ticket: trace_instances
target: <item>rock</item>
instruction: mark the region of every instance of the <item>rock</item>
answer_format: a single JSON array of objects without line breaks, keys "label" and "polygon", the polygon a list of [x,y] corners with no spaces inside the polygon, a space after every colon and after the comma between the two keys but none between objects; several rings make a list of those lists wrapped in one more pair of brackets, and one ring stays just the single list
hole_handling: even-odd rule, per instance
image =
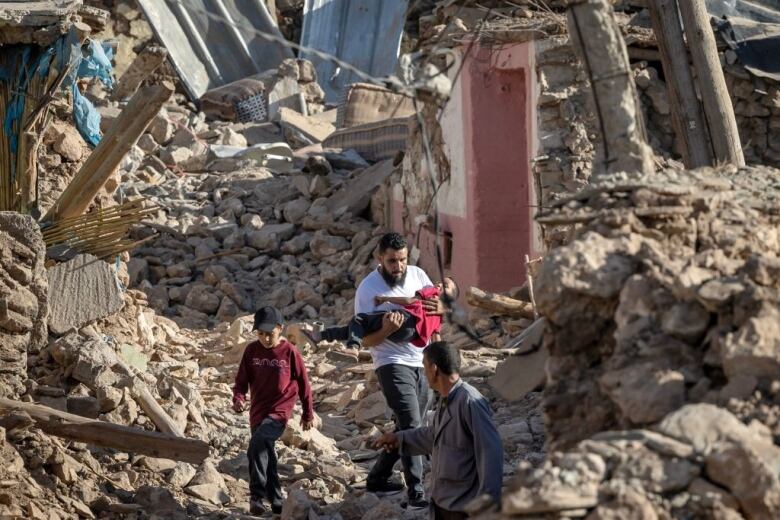
[{"label": "rock", "polygon": [[297,143],[305,146],[310,144],[323,142],[327,137],[335,131],[335,126],[327,122],[319,120],[315,118],[305,116],[296,111],[289,108],[281,108],[279,111],[279,122],[284,132],[285,137],[288,142]]},{"label": "rock", "polygon": [[298,71],[298,81],[301,83],[306,83],[317,82],[317,75],[316,70],[312,62],[308,60],[304,59],[297,59]]},{"label": "rock", "polygon": [[[89,254],[81,254],[69,261],[58,265],[48,270],[50,312],[48,321],[50,330],[56,334],[63,334],[72,328],[80,328],[89,323],[117,312],[124,306],[124,300],[113,271],[108,264]],[[77,306],[72,304],[79,301]]]},{"label": "rock", "polygon": [[119,375],[111,369],[119,363],[117,355],[111,346],[101,340],[90,340],[82,343],[72,355],[73,362],[71,366],[71,377],[76,380],[82,382],[90,388],[95,389],[115,384],[119,379]]},{"label": "rock", "polygon": [[230,501],[230,497],[227,493],[225,489],[215,484],[200,484],[198,485],[192,485],[185,488],[184,492],[190,495],[213,504],[218,505],[226,504]]},{"label": "rock", "polygon": [[297,225],[301,224],[311,205],[310,201],[305,198],[299,198],[286,203],[283,207],[282,213],[286,221]]},{"label": "rock", "polygon": [[628,456],[612,470],[612,478],[641,483],[643,489],[656,494],[664,494],[681,491],[686,488],[699,474],[699,467],[685,459],[663,457],[648,448],[638,447],[622,450],[629,451]]},{"label": "rock", "polygon": [[771,379],[780,378],[780,310],[775,306],[764,305],[756,317],[751,317],[736,333],[728,334],[723,344],[721,352],[724,372],[731,378],[737,376],[753,376],[759,378],[763,377]]},{"label": "rock", "polygon": [[149,269],[148,262],[143,259],[133,257],[126,263],[129,277],[129,282],[131,287],[138,286],[142,280],[146,280],[149,275]]},{"label": "rock", "polygon": [[210,265],[205,268],[203,275],[203,281],[208,284],[214,286],[218,284],[224,280],[230,280],[230,274],[226,267],[218,264]]},{"label": "rock", "polygon": [[383,500],[370,510],[366,512],[361,519],[362,520],[382,519],[391,520],[400,520],[405,518],[404,511],[399,504],[389,501]]},{"label": "rock", "polygon": [[352,494],[347,496],[339,507],[338,512],[344,520],[362,520],[363,517],[380,503],[380,499],[373,493],[362,493],[358,495]]},{"label": "rock", "polygon": [[336,452],[336,445],[333,439],[322,434],[318,429],[314,428],[307,431],[302,430],[299,419],[295,418],[289,421],[285,430],[280,439],[283,443],[291,447],[295,447],[307,450],[319,456],[334,456]]},{"label": "rock", "polygon": [[381,392],[375,392],[362,399],[354,409],[355,420],[359,423],[371,421],[385,415],[386,403],[384,396]]},{"label": "rock", "polygon": [[361,171],[340,190],[329,197],[327,204],[329,210],[336,216],[340,216],[346,213],[350,213],[355,216],[359,215],[368,207],[372,195],[396,170],[392,160],[386,160],[369,167]]},{"label": "rock", "polygon": [[502,512],[509,515],[543,513],[593,507],[598,504],[598,495],[599,485],[606,474],[606,465],[600,457],[594,454],[572,454],[556,454],[554,461],[548,461],[540,470],[535,470],[526,462],[522,462],[518,470],[517,480],[502,497]]},{"label": "rock", "polygon": [[148,127],[148,131],[154,139],[155,142],[166,146],[173,137],[176,130],[176,125],[168,118],[166,110],[162,109],[158,115],[153,120]]},{"label": "rock", "polygon": [[592,511],[588,515],[584,520],[620,520],[629,518],[639,520],[657,520],[659,517],[655,510],[652,503],[642,494],[629,488],[608,501],[600,504]]},{"label": "rock", "polygon": [[342,237],[330,235],[324,231],[320,230],[315,233],[309,245],[312,253],[316,258],[323,259],[335,255],[336,253],[350,249],[350,244],[348,240]]},{"label": "rock", "polygon": [[204,284],[197,284],[191,289],[186,298],[185,303],[186,306],[197,311],[207,314],[212,314],[216,313],[220,306],[221,302],[220,298],[215,294],[213,288]]},{"label": "rock", "polygon": [[68,125],[58,125],[59,134],[54,142],[54,150],[62,156],[66,161],[75,162],[79,161],[83,156],[85,143],[75,128]]},{"label": "rock", "polygon": [[601,376],[600,381],[601,387],[620,408],[623,415],[636,424],[652,423],[661,419],[668,413],[682,406],[685,401],[685,378],[681,372],[667,369],[664,362],[650,361],[643,363],[637,363],[621,369],[608,372]]},{"label": "rock", "polygon": [[167,479],[169,484],[177,488],[183,488],[192,480],[196,473],[196,469],[190,464],[182,462],[177,462]]},{"label": "rock", "polygon": [[95,419],[98,417],[101,411],[101,407],[99,402],[95,397],[87,396],[69,396],[67,402],[67,412],[84,417]]},{"label": "rock", "polygon": [[278,249],[281,242],[289,239],[295,234],[295,225],[291,223],[285,223],[283,224],[267,224],[257,231],[250,232],[247,236],[247,241],[249,245],[260,251],[270,251]]},{"label": "rock", "polygon": [[776,518],[780,513],[780,476],[776,469],[780,463],[780,449],[770,442],[752,441],[740,443],[722,443],[716,446],[707,457],[706,466],[707,475],[711,480],[728,488],[739,503],[748,518]]},{"label": "rock", "polygon": [[728,411],[713,405],[701,403],[702,404],[689,404],[668,415],[657,425],[656,430],[671,437],[692,445],[697,452],[707,456],[718,443],[735,443],[739,444],[750,443],[756,439],[763,440]]},{"label": "rock", "polygon": [[172,470],[177,467],[177,462],[169,459],[150,457],[145,456],[136,462],[139,466],[157,473],[163,473]]},{"label": "rock", "polygon": [[312,508],[312,503],[305,491],[298,489],[291,489],[288,493],[288,495],[283,504],[281,516],[281,520],[308,520],[309,516],[309,512]]},{"label": "rock", "polygon": [[729,493],[724,489],[713,484],[702,478],[695,478],[688,487],[688,492],[693,495],[704,496],[714,496],[727,507],[736,510],[738,510],[740,506],[738,501]]},{"label": "rock", "polygon": [[526,355],[511,356],[496,367],[495,375],[490,378],[490,385],[505,399],[512,401],[520,400],[532,391],[543,386],[546,378],[545,367],[550,354],[544,346]]},{"label": "rock", "polygon": [[662,330],[666,333],[693,344],[697,344],[709,326],[710,319],[710,315],[702,306],[695,302],[681,302],[676,304],[666,311],[661,318]]},{"label": "rock", "polygon": [[323,304],[324,300],[322,296],[311,287],[311,286],[304,282],[300,282],[295,285],[293,296],[296,302],[303,302],[317,309],[319,309]]},{"label": "rock", "polygon": [[222,322],[231,322],[239,316],[241,312],[235,302],[230,297],[226,296],[222,298],[222,300],[216,314],[217,319]]},{"label": "rock", "polygon": [[143,485],[135,492],[135,501],[145,509],[149,513],[155,513],[159,514],[165,512],[171,512],[179,509],[179,505],[169,490],[161,487],[147,485]]},{"label": "rock", "polygon": [[333,169],[325,157],[318,155],[312,155],[306,160],[305,169],[311,174],[317,176],[325,176],[330,175],[333,171]]}]

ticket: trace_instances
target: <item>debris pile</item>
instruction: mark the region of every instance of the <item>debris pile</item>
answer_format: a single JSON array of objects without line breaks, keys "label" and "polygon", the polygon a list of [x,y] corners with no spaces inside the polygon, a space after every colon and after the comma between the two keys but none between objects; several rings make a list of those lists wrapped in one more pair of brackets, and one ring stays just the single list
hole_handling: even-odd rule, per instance
[{"label": "debris pile", "polygon": [[780,482],[774,470],[780,451],[772,442],[780,430],[780,408],[776,405],[780,287],[778,194],[779,172],[765,167],[728,168],[687,171],[666,170],[644,179],[620,175],[604,177],[538,219],[546,226],[577,226],[571,243],[549,252],[536,277],[538,305],[548,324],[544,342],[550,353],[543,402],[549,446],[557,450],[539,470],[522,465],[504,500],[505,514],[563,513],[567,516],[660,518],[671,517],[769,518],[777,516]]}]

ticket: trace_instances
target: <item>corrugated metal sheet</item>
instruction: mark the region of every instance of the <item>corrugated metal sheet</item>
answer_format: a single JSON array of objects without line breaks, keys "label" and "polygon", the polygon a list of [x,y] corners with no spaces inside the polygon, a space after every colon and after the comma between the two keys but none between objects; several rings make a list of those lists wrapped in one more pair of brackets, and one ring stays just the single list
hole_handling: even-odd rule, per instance
[{"label": "corrugated metal sheet", "polygon": [[[301,44],[333,55],[367,73],[379,77],[393,74],[397,63],[408,0],[306,0],[304,8],[304,21],[301,40]],[[313,61],[317,70],[319,83],[325,92],[327,101],[336,103],[345,85],[361,80],[348,71],[343,70],[333,63],[302,52],[302,57]]]},{"label": "corrugated metal sheet", "polygon": [[260,31],[282,37],[263,0],[137,0],[160,41],[165,45],[181,79],[191,97],[197,99],[208,90],[278,66],[283,59],[294,57],[292,51],[283,45],[263,39],[254,31]]}]

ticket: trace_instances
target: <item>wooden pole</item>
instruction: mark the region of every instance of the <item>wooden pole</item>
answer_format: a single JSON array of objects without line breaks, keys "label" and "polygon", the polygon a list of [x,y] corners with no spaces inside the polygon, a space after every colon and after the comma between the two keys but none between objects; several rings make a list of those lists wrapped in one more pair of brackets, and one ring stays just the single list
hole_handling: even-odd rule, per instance
[{"label": "wooden pole", "polygon": [[663,68],[670,97],[673,126],[683,145],[683,160],[686,167],[693,168],[712,165],[711,149],[708,140],[704,116],[698,100],[679,17],[677,0],[648,0],[647,4],[651,15],[653,28],[661,55]]},{"label": "wooden pole", "polygon": [[591,84],[593,98],[599,122],[599,148],[603,156],[603,170],[608,173],[625,172],[629,174],[650,174],[654,172],[653,152],[642,137],[641,112],[638,107],[636,89],[631,71],[625,43],[615,20],[613,9],[608,0],[574,0],[569,3],[568,16],[568,27],[572,42],[580,57]]},{"label": "wooden pole", "polygon": [[476,287],[470,287],[467,293],[467,302],[469,305],[485,309],[498,315],[535,319],[534,307],[531,303],[519,300],[502,295],[485,291]]},{"label": "wooden pole", "polygon": [[727,88],[718,54],[716,42],[710,22],[710,17],[706,10],[704,0],[686,0],[679,3],[687,37],[687,41],[691,52],[712,142],[715,157],[719,162],[730,163],[740,167],[746,165],[740,139],[733,106]]},{"label": "wooden pole", "polygon": [[41,430],[49,434],[76,441],[127,452],[139,453],[151,456],[199,464],[209,455],[209,445],[201,440],[185,438],[163,433],[148,431],[103,421],[94,420],[50,408],[39,404],[22,402],[0,397],[0,412],[20,411],[27,413]]},{"label": "wooden pole", "polygon": [[117,87],[112,94],[112,100],[122,100],[127,98],[134,94],[143,81],[148,77],[163,63],[167,56],[167,50],[163,47],[156,45],[148,45],[139,53],[125,72],[118,81]]},{"label": "wooden pole", "polygon": [[65,218],[78,216],[84,213],[107,180],[114,172],[126,154],[132,147],[174,91],[173,85],[167,81],[161,84],[143,88],[136,93],[98,145],[82,166],[80,170],[43,219],[44,222],[52,222]]}]

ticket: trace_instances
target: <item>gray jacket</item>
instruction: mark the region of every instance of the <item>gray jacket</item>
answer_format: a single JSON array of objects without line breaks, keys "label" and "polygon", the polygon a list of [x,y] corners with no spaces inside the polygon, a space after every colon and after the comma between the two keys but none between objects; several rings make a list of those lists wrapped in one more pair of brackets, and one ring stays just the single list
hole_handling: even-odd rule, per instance
[{"label": "gray jacket", "polygon": [[503,467],[503,450],[500,437],[492,420],[492,413],[489,403],[474,387],[460,380],[452,389],[437,411],[432,425],[397,432],[401,455],[413,455],[432,454],[432,480],[431,498],[439,507],[453,511],[464,511],[466,505],[478,495],[491,494],[496,501],[500,501]]}]

